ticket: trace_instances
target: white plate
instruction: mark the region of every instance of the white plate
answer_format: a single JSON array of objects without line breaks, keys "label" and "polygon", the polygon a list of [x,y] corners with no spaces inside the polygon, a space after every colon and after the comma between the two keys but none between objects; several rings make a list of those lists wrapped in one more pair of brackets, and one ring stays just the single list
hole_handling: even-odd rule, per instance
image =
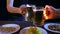
[{"label": "white plate", "polygon": [[17,24],[5,24],[1,26],[4,27],[12,27],[16,28],[16,30],[12,32],[9,33],[14,33],[18,31],[20,28],[21,27]]},{"label": "white plate", "polygon": [[[42,34],[47,34],[47,31],[42,28],[38,27],[37,27],[41,32],[42,30]],[[20,34],[24,34],[24,32],[25,30],[31,28],[29,27],[25,27],[27,28],[23,28],[20,32]]]},{"label": "white plate", "polygon": [[56,23],[47,23],[49,24],[45,24],[44,27],[46,29],[49,31],[56,33],[60,33],[60,31],[55,31],[48,28],[49,25],[59,25],[60,27],[60,24]]}]

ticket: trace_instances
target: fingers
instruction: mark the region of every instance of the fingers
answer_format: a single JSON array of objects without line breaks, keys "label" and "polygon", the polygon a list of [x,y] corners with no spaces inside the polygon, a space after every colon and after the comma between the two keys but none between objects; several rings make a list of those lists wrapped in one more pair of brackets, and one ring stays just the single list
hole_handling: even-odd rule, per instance
[{"label": "fingers", "polygon": [[26,6],[25,5],[21,5],[20,8],[22,9],[26,9]]},{"label": "fingers", "polygon": [[49,20],[50,19],[53,17],[54,13],[54,7],[47,5],[45,7],[45,13]]},{"label": "fingers", "polygon": [[20,7],[22,16],[23,15],[26,14],[27,10],[25,5],[21,5]]}]

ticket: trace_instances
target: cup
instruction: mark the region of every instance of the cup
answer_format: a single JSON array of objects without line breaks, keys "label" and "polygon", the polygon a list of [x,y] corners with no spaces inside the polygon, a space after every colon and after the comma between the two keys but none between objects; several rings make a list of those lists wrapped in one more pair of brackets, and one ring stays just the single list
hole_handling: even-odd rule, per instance
[{"label": "cup", "polygon": [[26,17],[26,21],[28,21],[32,22],[34,17],[33,7],[35,7],[35,5],[31,5],[27,4],[26,6],[27,10]]},{"label": "cup", "polygon": [[28,5],[26,6],[27,8],[26,18],[26,22],[27,21],[33,22],[33,25],[38,26],[43,26],[44,24],[44,20],[45,22],[43,15],[43,8],[41,7],[37,7],[32,5]]},{"label": "cup", "polygon": [[34,14],[34,18],[33,23],[35,26],[43,26],[44,24],[44,20],[45,22],[43,15],[43,8],[41,7],[35,7],[37,8],[33,10]]}]

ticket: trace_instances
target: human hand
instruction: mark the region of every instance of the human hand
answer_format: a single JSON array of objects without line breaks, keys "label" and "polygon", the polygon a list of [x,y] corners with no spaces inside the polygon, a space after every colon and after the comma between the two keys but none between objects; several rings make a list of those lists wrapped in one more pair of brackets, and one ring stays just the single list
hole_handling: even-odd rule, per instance
[{"label": "human hand", "polygon": [[21,5],[20,8],[20,13],[23,15],[25,15],[27,11],[27,10],[25,5]]},{"label": "human hand", "polygon": [[53,19],[54,17],[54,13],[55,15],[56,8],[52,7],[53,6],[46,5],[43,12],[45,19]]}]

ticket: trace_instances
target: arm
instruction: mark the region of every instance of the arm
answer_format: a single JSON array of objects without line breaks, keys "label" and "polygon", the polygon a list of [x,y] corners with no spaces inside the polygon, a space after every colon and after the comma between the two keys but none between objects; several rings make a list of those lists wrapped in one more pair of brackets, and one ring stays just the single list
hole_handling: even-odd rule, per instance
[{"label": "arm", "polygon": [[13,13],[21,13],[22,12],[20,8],[14,7],[13,8],[13,4],[14,0],[7,0],[7,8],[8,12]]},{"label": "arm", "polygon": [[45,14],[44,12],[45,19],[53,19],[60,18],[60,9],[57,9],[52,6],[46,5],[45,8],[45,12],[44,10]]},{"label": "arm", "polygon": [[54,16],[56,18],[60,18],[60,9],[56,9]]}]

